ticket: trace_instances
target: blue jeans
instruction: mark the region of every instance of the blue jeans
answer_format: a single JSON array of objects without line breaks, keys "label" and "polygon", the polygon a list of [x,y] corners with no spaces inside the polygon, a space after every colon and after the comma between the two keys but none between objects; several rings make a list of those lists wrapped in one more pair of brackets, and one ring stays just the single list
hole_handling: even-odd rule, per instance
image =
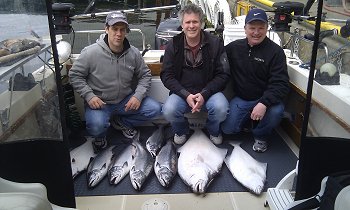
[{"label": "blue jeans", "polygon": [[[191,108],[184,99],[175,94],[171,94],[168,98],[163,106],[163,110],[162,110],[164,118],[171,123],[173,131],[178,135],[183,135],[189,133],[189,124],[187,120],[184,116],[185,113],[189,113],[191,110]],[[203,106],[201,111],[204,111],[208,113],[208,118],[206,123],[206,127],[210,135],[214,136],[218,136],[220,133],[220,123],[225,120],[228,112],[228,102],[225,96],[220,92],[213,95],[207,100]]]},{"label": "blue jeans", "polygon": [[91,109],[87,103],[85,103],[85,109],[86,129],[89,134],[95,137],[105,137],[107,129],[110,125],[109,120],[112,114],[118,115],[125,126],[132,128],[141,125],[155,117],[161,114],[161,107],[160,103],[149,97],[145,97],[142,101],[139,110],[130,110],[125,113],[125,105],[129,100],[132,94],[125,98],[117,104],[108,104],[104,105],[101,109]]},{"label": "blue jeans", "polygon": [[266,112],[262,120],[257,123],[256,128],[253,121],[250,117],[251,112],[255,106],[258,102],[258,100],[252,101],[247,101],[242,99],[238,97],[234,97],[230,103],[230,110],[228,115],[225,121],[221,125],[223,133],[228,134],[232,134],[240,132],[244,126],[249,122],[252,126],[252,131],[254,138],[261,140],[267,140],[273,129],[278,126],[283,116],[284,108],[284,104],[280,103],[273,105],[267,108]]}]

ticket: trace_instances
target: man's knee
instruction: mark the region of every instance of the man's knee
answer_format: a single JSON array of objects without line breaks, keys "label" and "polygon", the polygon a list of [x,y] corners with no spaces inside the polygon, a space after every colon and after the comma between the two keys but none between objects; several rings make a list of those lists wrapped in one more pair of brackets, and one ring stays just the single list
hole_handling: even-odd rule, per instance
[{"label": "man's knee", "polygon": [[149,100],[151,101],[147,101],[150,102],[146,105],[147,107],[147,114],[146,112],[147,117],[152,118],[160,115],[162,111],[162,108],[160,103],[154,100]]},{"label": "man's knee", "polygon": [[165,103],[162,108],[162,113],[164,117],[164,118],[168,120],[173,118],[177,110],[177,107],[169,105],[166,103]]},{"label": "man's knee", "polygon": [[268,117],[274,119],[278,118],[282,118],[283,117],[284,109],[284,105],[282,104],[276,104],[278,105],[274,105],[269,108],[268,113]]}]

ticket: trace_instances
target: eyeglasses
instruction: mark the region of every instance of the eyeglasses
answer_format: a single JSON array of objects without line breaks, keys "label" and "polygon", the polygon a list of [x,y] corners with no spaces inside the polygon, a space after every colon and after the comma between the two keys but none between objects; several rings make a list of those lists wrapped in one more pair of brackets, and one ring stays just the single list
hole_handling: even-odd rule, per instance
[{"label": "eyeglasses", "polygon": [[193,62],[191,61],[191,57],[193,56],[191,51],[189,50],[188,52],[186,49],[185,56],[185,62],[186,66],[193,68],[195,68],[200,67],[203,63],[202,53],[199,51],[197,54],[197,59],[192,59],[195,61]]}]

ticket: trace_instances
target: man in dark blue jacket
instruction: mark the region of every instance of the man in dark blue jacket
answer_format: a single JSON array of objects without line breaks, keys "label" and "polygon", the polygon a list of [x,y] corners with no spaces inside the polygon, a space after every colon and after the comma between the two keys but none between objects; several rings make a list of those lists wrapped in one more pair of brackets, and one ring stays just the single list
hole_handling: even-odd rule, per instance
[{"label": "man in dark blue jacket", "polygon": [[250,121],[253,126],[252,132],[255,140],[253,150],[257,152],[266,152],[268,144],[267,141],[272,130],[280,123],[284,110],[283,100],[289,92],[289,78],[287,70],[286,58],[283,49],[267,37],[268,23],[266,13],[260,9],[251,9],[247,15],[245,21],[245,28],[246,38],[234,41],[226,46],[226,50],[229,61],[233,83],[233,89],[235,93],[235,97],[230,101],[230,111],[227,119],[223,122],[222,127],[223,132],[229,134],[240,132],[243,127]]},{"label": "man in dark blue jacket", "polygon": [[203,12],[199,7],[193,4],[188,4],[179,13],[180,20],[183,32],[173,38],[167,45],[165,52],[161,74],[161,79],[163,83],[170,91],[170,95],[165,103],[163,107],[163,114],[166,120],[170,122],[175,133],[174,140],[175,144],[183,144],[187,139],[189,132],[189,124],[183,114],[191,112],[207,111],[208,117],[206,127],[210,136],[211,141],[216,144],[222,144],[222,136],[220,132],[220,123],[225,120],[228,110],[228,101],[221,91],[224,89],[229,78],[229,68],[222,40],[215,36],[202,30],[201,27],[204,21]]}]

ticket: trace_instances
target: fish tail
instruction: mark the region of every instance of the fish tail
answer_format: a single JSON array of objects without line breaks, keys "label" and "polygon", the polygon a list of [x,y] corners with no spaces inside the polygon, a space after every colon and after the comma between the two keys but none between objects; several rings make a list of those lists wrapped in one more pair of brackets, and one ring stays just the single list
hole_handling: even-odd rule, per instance
[{"label": "fish tail", "polygon": [[240,146],[242,142],[243,141],[234,141],[232,140],[228,142],[231,146],[235,147],[236,146]]}]

